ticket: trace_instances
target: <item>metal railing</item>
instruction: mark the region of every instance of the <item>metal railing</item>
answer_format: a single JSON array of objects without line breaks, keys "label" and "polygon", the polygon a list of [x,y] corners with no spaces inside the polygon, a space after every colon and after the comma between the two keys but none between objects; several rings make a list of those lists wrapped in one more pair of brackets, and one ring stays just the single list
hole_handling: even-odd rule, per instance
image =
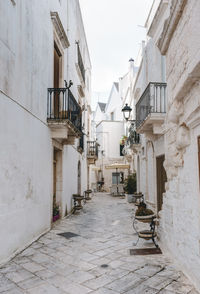
[{"label": "metal railing", "polygon": [[135,120],[133,121],[132,122],[129,128],[129,133],[126,143],[131,146],[131,145],[140,144],[140,133],[139,135],[136,131],[136,122]]},{"label": "metal railing", "polygon": [[79,147],[83,152],[84,148],[84,135],[83,133],[79,140]]},{"label": "metal railing", "polygon": [[47,95],[47,120],[55,120],[59,121],[64,120],[69,120],[73,125],[75,127],[81,132],[82,126],[82,116],[81,109],[79,105],[73,95],[70,89],[64,88],[48,88]]},{"label": "metal railing", "polygon": [[99,146],[96,141],[87,141],[87,156],[91,156],[94,157],[94,156],[98,157],[98,146]]},{"label": "metal railing", "polygon": [[138,128],[148,116],[151,113],[166,113],[166,88],[167,84],[165,83],[150,82],[140,98],[136,105],[136,127]]},{"label": "metal railing", "polygon": [[84,82],[85,84],[85,70],[83,62],[81,53],[80,49],[79,44],[77,44],[77,48],[78,58],[78,65],[80,69],[81,74]]}]

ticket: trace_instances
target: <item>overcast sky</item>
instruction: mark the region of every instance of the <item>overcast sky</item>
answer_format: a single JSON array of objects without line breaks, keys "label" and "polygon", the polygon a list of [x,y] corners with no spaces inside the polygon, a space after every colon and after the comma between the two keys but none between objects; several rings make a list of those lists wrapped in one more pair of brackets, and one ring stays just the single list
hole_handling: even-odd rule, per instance
[{"label": "overcast sky", "polygon": [[107,101],[108,95],[114,81],[118,81],[119,77],[123,76],[128,71],[128,60],[131,58],[136,59],[142,40],[145,39],[145,30],[143,27],[152,4],[153,0],[80,0],[81,9],[89,48],[92,65],[92,86],[93,98],[92,105],[93,109],[98,99],[103,102]]}]

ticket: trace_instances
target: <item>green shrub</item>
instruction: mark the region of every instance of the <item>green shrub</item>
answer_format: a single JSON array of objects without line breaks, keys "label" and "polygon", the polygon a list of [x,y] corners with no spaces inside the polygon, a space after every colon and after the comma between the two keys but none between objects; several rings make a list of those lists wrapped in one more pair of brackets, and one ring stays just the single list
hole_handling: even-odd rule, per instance
[{"label": "green shrub", "polygon": [[56,201],[56,197],[57,196],[53,195],[53,216],[59,215],[59,205],[57,205]]},{"label": "green shrub", "polygon": [[138,216],[145,216],[152,215],[155,213],[150,209],[145,208],[141,207],[143,208],[138,208],[136,211],[135,215]]},{"label": "green shrub", "polygon": [[125,193],[130,194],[131,194],[135,193],[137,189],[136,174],[137,173],[135,173],[128,175],[129,176],[125,179],[124,184],[124,189]]}]

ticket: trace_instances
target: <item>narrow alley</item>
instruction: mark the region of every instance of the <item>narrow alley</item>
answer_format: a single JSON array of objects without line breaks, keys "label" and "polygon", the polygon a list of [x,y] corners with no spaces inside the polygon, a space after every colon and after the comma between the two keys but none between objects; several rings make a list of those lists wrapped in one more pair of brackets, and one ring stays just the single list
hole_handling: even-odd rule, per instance
[{"label": "narrow alley", "polygon": [[[140,294],[145,293],[152,294],[156,293],[165,294],[198,294],[185,276],[175,268],[173,264],[163,255],[131,256],[129,249],[134,248],[133,243],[137,242],[137,237],[132,228],[132,213],[134,205],[128,203],[125,199],[117,197],[113,197],[107,194],[98,193],[92,196],[92,200],[87,202],[82,211],[63,219],[54,225],[53,229],[44,235],[29,247],[0,269],[0,293],[15,294],[25,293],[38,294],[44,293],[83,294],[87,293],[96,294],[115,294],[119,293],[134,294]],[[68,234],[66,238],[58,234],[69,232],[76,235]],[[141,240],[137,243],[137,247],[144,247]],[[149,240],[145,247],[153,246]]]}]

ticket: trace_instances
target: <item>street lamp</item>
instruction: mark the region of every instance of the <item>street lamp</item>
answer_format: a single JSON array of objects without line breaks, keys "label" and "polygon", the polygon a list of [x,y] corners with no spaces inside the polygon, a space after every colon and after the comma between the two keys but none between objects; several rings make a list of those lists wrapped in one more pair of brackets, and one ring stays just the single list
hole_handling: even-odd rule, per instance
[{"label": "street lamp", "polygon": [[130,112],[131,114],[132,108],[130,106],[129,107],[127,103],[126,103],[122,110],[123,114],[125,120],[128,121],[130,117]]}]

